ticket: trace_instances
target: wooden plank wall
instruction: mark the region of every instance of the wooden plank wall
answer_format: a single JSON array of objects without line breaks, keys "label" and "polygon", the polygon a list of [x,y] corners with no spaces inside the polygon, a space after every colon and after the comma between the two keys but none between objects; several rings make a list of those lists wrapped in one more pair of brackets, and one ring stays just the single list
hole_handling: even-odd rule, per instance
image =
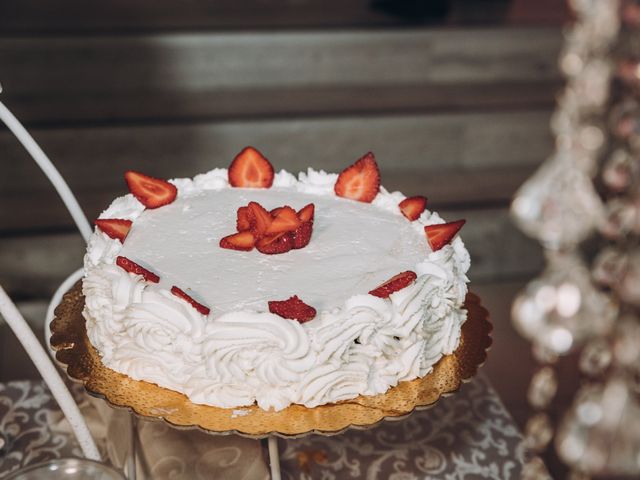
[{"label": "wooden plank wall", "polygon": [[[558,26],[517,26],[505,23],[509,2],[494,0],[484,11],[464,1],[452,2],[448,15],[437,26],[428,21],[388,15],[363,0],[315,0],[259,2],[249,16],[232,1],[191,0],[176,8],[174,2],[116,1],[92,3],[76,0],[53,4],[44,0],[5,0],[0,3],[0,80],[5,90],[0,98],[23,120],[69,182],[90,218],[94,218],[114,196],[125,192],[121,174],[128,167],[163,177],[190,176],[217,166],[226,166],[239,149],[250,143],[264,151],[277,167],[297,171],[309,165],[337,171],[366,151],[374,150],[381,164],[385,187],[428,196],[432,207],[442,210],[447,218],[467,217],[464,237],[474,257],[471,279],[476,282],[521,278],[537,270],[542,262],[531,243],[510,224],[506,208],[515,189],[551,151],[548,123],[559,78],[555,64],[562,38]],[[63,207],[45,179],[7,130],[0,129],[0,282],[17,299],[45,299],[66,275],[81,264],[83,245]]]}]

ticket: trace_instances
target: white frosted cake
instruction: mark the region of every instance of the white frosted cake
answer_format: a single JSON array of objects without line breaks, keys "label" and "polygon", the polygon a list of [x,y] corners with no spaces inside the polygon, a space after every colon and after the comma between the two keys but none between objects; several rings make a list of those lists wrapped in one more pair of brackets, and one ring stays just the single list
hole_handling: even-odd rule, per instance
[{"label": "white frosted cake", "polygon": [[379,186],[379,171],[371,153],[337,175],[309,169],[295,176],[283,170],[275,174],[269,162],[250,146],[236,157],[229,169],[216,169],[189,179],[159,180],[132,171],[125,174],[131,193],[115,199],[101,215],[85,256],[83,288],[87,334],[106,366],[121,373],[185,394],[192,402],[227,408],[251,405],[279,410],[293,403],[309,407],[385,392],[399,382],[427,375],[439,359],[457,349],[466,312],[463,305],[467,289],[468,252],[456,234],[464,221],[445,223],[437,214],[426,209],[424,196],[407,199],[399,192],[391,193]]}]

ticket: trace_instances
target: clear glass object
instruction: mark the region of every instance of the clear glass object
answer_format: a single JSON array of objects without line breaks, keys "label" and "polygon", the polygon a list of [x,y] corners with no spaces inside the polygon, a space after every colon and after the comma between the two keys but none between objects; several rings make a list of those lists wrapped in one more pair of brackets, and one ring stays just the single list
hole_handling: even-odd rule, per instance
[{"label": "clear glass object", "polygon": [[74,458],[66,458],[53,460],[24,468],[9,475],[5,480],[83,480],[126,480],[122,473],[104,464],[89,460]]},{"label": "clear glass object", "polygon": [[622,377],[612,377],[604,384],[587,384],[579,391],[574,402],[561,423],[556,438],[556,449],[561,459],[566,463],[593,475],[611,476],[637,479],[640,472],[640,403]]},{"label": "clear glass object", "polygon": [[561,249],[572,248],[590,235],[603,216],[603,206],[594,188],[590,177],[582,171],[567,157],[549,160],[519,189],[511,206],[511,213],[521,230],[530,236],[537,239],[548,249]]},{"label": "clear glass object", "polygon": [[557,355],[563,355],[572,351],[594,336],[603,335],[610,331],[617,312],[617,306],[610,297],[594,287],[590,278],[590,273],[576,254],[549,255],[549,264],[541,276],[529,283],[525,289],[518,294],[512,306],[513,325],[526,338]]}]

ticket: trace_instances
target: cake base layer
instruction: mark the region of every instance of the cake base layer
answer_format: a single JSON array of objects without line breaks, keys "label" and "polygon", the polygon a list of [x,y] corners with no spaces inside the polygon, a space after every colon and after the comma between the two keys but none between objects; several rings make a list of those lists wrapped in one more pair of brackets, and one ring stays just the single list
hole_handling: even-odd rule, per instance
[{"label": "cake base layer", "polygon": [[162,419],[174,427],[185,428],[198,428],[210,433],[227,434],[231,433],[258,438],[273,435],[293,437],[309,433],[334,434],[351,427],[366,428],[382,420],[402,417],[417,409],[430,407],[442,396],[456,391],[462,383],[471,379],[486,359],[487,350],[490,346],[492,326],[488,318],[488,312],[481,305],[478,297],[470,293],[466,296],[467,321],[463,324],[459,346],[453,353],[442,358],[428,375],[414,380],[400,383],[383,394],[372,396],[359,396],[351,400],[309,408],[295,404],[279,411],[267,411],[256,406],[228,409],[191,403],[185,395],[144,381],[138,381],[109,369],[102,364],[100,356],[87,337],[83,314],[84,302],[80,281],[64,297],[57,309],[51,327],[52,332],[51,345],[57,351],[56,357],[66,368],[68,374],[72,379],[82,382],[91,395],[102,398],[114,407],[127,408],[144,417]]}]

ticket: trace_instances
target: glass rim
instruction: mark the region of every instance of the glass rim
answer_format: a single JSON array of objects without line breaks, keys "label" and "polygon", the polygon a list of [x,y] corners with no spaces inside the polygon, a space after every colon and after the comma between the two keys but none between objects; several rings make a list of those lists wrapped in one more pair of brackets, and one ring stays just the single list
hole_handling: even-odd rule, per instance
[{"label": "glass rim", "polygon": [[126,480],[126,478],[122,472],[107,464],[93,460],[75,457],[61,457],[26,466],[9,474],[9,476],[5,477],[5,480],[13,480],[19,475],[33,472],[46,467],[58,464],[60,465],[81,464],[86,465],[88,464],[98,468],[104,473],[112,475],[113,480]]}]

